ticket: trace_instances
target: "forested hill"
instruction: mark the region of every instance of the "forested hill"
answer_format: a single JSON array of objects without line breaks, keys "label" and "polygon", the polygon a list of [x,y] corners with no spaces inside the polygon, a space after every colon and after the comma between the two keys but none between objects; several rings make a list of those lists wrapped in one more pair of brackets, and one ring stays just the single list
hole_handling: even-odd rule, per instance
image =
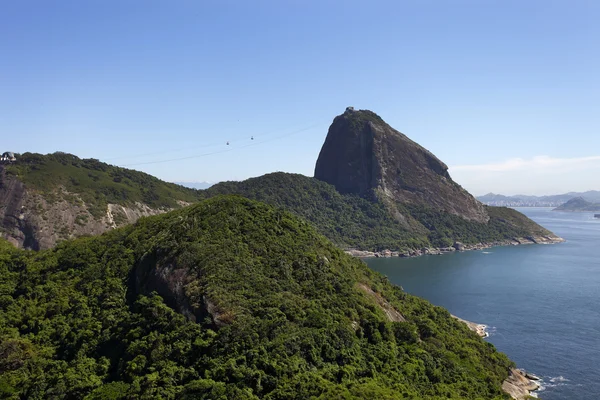
[{"label": "forested hill", "polygon": [[91,237],[64,242],[53,249],[34,252],[19,250],[0,239],[0,397],[11,399],[120,399],[143,398],[184,399],[366,399],[508,398],[499,388],[513,363],[444,310],[403,292],[357,259],[347,256],[305,221],[285,211],[237,196],[220,196],[170,213],[140,219],[136,224]]},{"label": "forested hill", "polygon": [[380,249],[405,247],[410,248],[421,248],[429,243],[427,238],[428,230],[415,220],[409,220],[403,223],[394,218],[381,203],[373,202],[357,195],[341,194],[331,185],[316,179],[297,174],[277,172],[239,182],[221,182],[200,193],[207,198],[224,194],[236,194],[287,210],[309,221],[324,235],[341,248]]},{"label": "forested hill", "polygon": [[554,240],[556,236],[522,214],[510,208],[485,206],[484,210],[488,216],[488,222],[471,221],[438,209],[407,203],[395,203],[392,210],[383,202],[366,198],[356,194],[341,194],[331,185],[321,181],[301,175],[278,172],[240,182],[223,182],[201,192],[201,196],[210,197],[221,194],[237,194],[291,211],[312,223],[320,232],[342,248],[352,248],[377,251],[385,249],[400,250],[450,246],[457,241],[470,244],[509,241],[515,238],[527,237]]},{"label": "forested hill", "polygon": [[15,245],[35,249],[51,247],[62,240],[83,235],[99,234],[109,229],[134,222],[141,216],[164,212],[198,200],[198,192],[175,184],[164,182],[148,174],[114,166],[92,159],[81,159],[73,155],[58,152],[45,155],[30,153],[17,155],[17,163],[0,167],[0,233]]},{"label": "forested hill", "polygon": [[95,159],[83,159],[68,153],[57,152],[52,154],[43,155],[34,153],[27,153],[19,155],[18,162],[6,167],[8,173],[16,176],[31,189],[45,193],[53,193],[58,188],[62,188],[67,192],[78,195],[89,207],[95,214],[104,214],[108,203],[125,205],[139,202],[155,208],[173,208],[178,206],[177,201],[193,202],[198,199],[197,191],[176,184],[165,182],[149,174],[108,164]]}]

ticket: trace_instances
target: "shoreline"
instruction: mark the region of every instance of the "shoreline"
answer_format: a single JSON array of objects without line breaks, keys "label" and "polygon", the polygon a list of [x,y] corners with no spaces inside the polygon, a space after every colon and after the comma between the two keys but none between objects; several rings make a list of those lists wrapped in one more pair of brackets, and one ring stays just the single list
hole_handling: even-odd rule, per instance
[{"label": "shoreline", "polygon": [[[353,249],[345,250],[346,253],[359,258],[380,258],[401,257],[405,258],[416,257],[424,255],[441,255],[450,253],[486,249],[498,246],[511,246],[533,244],[553,244],[565,242],[565,239],[555,236],[531,236],[529,237],[522,237],[488,243],[480,243],[472,245],[467,245],[456,241],[452,247],[440,248],[424,248],[420,250],[413,250],[402,252],[387,250],[379,252],[364,251]],[[509,375],[502,383],[502,390],[515,400],[525,400],[538,397],[533,393],[541,388],[540,378],[522,369],[514,367],[509,369]],[[479,337],[484,338],[489,337],[488,326],[463,319],[455,315],[451,314],[452,317],[466,324],[468,328],[476,333]]]},{"label": "shoreline", "polygon": [[451,316],[461,322],[465,323],[468,327],[469,329],[473,331],[479,336],[483,338],[489,337],[489,334],[487,330],[488,326],[484,324],[480,324],[466,320],[463,319],[455,315],[451,314]]},{"label": "shoreline", "polygon": [[533,374],[531,374],[522,369],[516,368],[511,368],[509,371],[509,376],[503,381],[502,386],[503,391],[510,395],[514,400],[525,400],[535,396],[532,393],[540,389],[541,385],[537,382],[541,379]]},{"label": "shoreline", "polygon": [[[540,389],[539,377],[522,369],[516,368],[510,368],[508,377],[502,382],[502,390],[506,393],[510,395],[513,400],[525,400],[533,397],[532,393]],[[470,330],[474,331],[477,335],[483,338],[489,337],[489,333],[487,331],[487,325],[483,324],[480,324],[466,320],[451,314],[452,317],[466,324]]]},{"label": "shoreline", "polygon": [[455,242],[452,246],[436,248],[434,247],[408,250],[404,251],[393,251],[388,249],[378,252],[354,249],[348,249],[344,252],[357,258],[389,258],[393,257],[410,258],[425,255],[440,255],[464,251],[481,250],[501,246],[510,246],[534,244],[553,244],[565,242],[565,239],[555,236],[530,236],[526,237],[518,237],[505,240],[486,243],[468,244],[464,244],[460,242]]}]

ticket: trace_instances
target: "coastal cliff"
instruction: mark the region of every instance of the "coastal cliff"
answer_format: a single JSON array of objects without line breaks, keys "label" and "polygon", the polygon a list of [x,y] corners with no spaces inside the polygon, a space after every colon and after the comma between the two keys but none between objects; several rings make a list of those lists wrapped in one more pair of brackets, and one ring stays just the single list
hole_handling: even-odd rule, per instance
[{"label": "coastal cliff", "polygon": [[526,400],[532,398],[531,393],[539,389],[540,385],[536,381],[536,379],[531,379],[531,375],[524,371],[516,368],[510,368],[509,377],[502,383],[502,389],[514,399],[517,400]]},{"label": "coastal cliff", "polygon": [[407,203],[438,209],[471,221],[487,224],[489,217],[482,204],[451,179],[446,165],[429,151],[390,126],[376,114],[367,110],[356,110],[350,107],[343,114],[335,118],[331,125],[315,166],[315,178],[333,184],[340,193],[349,193],[386,198],[394,202]]},{"label": "coastal cliff", "polygon": [[[519,400],[526,400],[532,398],[531,393],[534,392],[540,388],[540,384],[537,382],[540,378],[521,369],[515,368],[510,368],[508,377],[503,381],[502,386],[503,391],[510,395],[512,399]],[[483,324],[480,324],[465,320],[454,315],[452,317],[467,325],[467,327],[479,336],[483,338],[488,337],[487,326]]]}]

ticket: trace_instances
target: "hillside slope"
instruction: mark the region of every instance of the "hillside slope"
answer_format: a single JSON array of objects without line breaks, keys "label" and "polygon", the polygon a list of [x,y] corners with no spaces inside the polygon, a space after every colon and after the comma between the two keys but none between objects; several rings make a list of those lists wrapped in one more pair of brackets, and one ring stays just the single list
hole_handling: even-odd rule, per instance
[{"label": "hillside slope", "polygon": [[45,155],[27,153],[19,155],[17,163],[6,166],[0,165],[0,234],[16,246],[37,249],[50,248],[62,240],[85,235],[96,235],[113,228],[134,222],[140,217],[160,213],[186,205],[198,199],[197,191],[161,181],[147,174],[109,165],[93,159],[81,159],[71,154],[59,153]]},{"label": "hillside slope", "polygon": [[558,240],[556,236],[515,210],[501,207],[484,207],[488,220],[487,224],[471,221],[449,213],[417,205],[396,203],[392,212],[384,203],[352,194],[341,194],[331,185],[313,178],[279,172],[240,182],[221,182],[199,194],[207,198],[223,194],[237,194],[285,209],[309,221],[323,234],[343,249],[353,248],[363,250],[380,251],[385,249],[398,250],[419,249],[423,247],[449,247],[457,241],[467,244],[504,242],[527,237],[539,242]]},{"label": "hillside slope", "polygon": [[68,241],[48,251],[25,252],[0,241],[0,397],[39,399],[79,398],[94,399],[157,398],[172,399],[330,399],[399,398],[422,399],[507,399],[500,387],[514,364],[443,309],[406,293],[369,269],[363,262],[344,254],[304,221],[287,212],[240,197],[222,196],[164,215],[142,218],[135,225],[111,231],[101,236]]},{"label": "hillside slope", "polygon": [[355,195],[341,194],[330,184],[303,175],[278,172],[239,182],[221,182],[200,193],[207,198],[225,194],[236,194],[285,209],[309,221],[324,235],[343,249],[352,248],[381,250],[388,248],[418,248],[430,244],[427,238],[428,230],[415,220],[411,219],[403,223],[394,218],[383,205]]}]

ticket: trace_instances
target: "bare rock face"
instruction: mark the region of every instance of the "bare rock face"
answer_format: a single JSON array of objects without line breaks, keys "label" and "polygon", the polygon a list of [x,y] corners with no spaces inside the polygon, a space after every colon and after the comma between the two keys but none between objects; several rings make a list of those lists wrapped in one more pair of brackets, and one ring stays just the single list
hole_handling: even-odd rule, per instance
[{"label": "bare rock face", "polygon": [[490,219],[482,204],[459,185],[452,180],[448,172],[448,167],[433,154],[384,122],[379,116],[369,110],[355,110],[349,106],[343,114],[336,117],[331,125],[315,167],[315,178],[334,185],[340,193],[354,193],[366,197],[387,198],[397,202],[421,205],[451,213],[469,220],[485,223]]},{"label": "bare rock face", "polygon": [[24,218],[24,205],[25,189],[23,184],[16,179],[6,174],[4,168],[0,165],[0,220],[5,233],[4,235],[8,241],[15,245],[26,243],[29,247],[37,249],[38,244],[31,242],[32,238],[28,234],[30,230]]},{"label": "bare rock face", "polygon": [[109,230],[132,223],[141,217],[158,214],[169,211],[169,208],[155,209],[141,203],[133,203],[126,206],[112,204],[108,204],[106,214],[100,217],[95,217],[89,210],[85,202],[76,195],[59,188],[53,200],[28,188],[14,176],[9,174],[0,165],[0,236],[19,248],[38,250],[51,248],[61,241],[85,235],[98,235]]},{"label": "bare rock face", "polygon": [[523,400],[531,398],[530,393],[531,392],[539,389],[539,385],[528,377],[527,374],[516,368],[511,368],[508,378],[502,383],[502,389],[514,399],[519,400]]},{"label": "bare rock face", "polygon": [[165,257],[160,252],[155,251],[145,254],[136,266],[133,272],[134,294],[143,294],[148,295],[154,292],[158,293],[166,303],[190,320],[196,322],[206,322],[206,318],[210,318],[214,328],[220,328],[232,322],[234,314],[229,310],[223,309],[217,302],[206,294],[203,285],[199,283],[200,273],[191,269],[187,266],[178,265],[176,261]]}]

